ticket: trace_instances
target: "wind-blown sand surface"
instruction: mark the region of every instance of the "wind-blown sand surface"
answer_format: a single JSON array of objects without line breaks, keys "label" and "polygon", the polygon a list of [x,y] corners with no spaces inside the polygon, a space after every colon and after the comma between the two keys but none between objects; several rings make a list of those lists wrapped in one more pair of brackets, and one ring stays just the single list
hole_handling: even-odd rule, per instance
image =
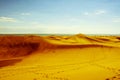
[{"label": "wind-blown sand surface", "polygon": [[89,36],[81,34],[76,34],[78,35],[64,36],[59,36],[55,35],[47,36],[32,36],[34,35],[28,36],[12,36],[14,35],[6,36],[0,36],[0,80],[120,80],[120,36]]}]

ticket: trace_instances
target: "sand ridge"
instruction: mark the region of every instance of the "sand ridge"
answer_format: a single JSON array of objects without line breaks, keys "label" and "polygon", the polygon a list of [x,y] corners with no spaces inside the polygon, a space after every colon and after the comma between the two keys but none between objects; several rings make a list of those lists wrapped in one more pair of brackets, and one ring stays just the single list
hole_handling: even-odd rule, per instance
[{"label": "sand ridge", "polygon": [[119,80],[120,76],[119,77],[120,71],[119,73],[120,67],[119,62],[120,56],[119,58],[120,49],[120,45],[119,47],[120,41],[119,36],[90,36],[82,34],[76,34],[78,35],[64,36],[53,35],[49,36],[37,36],[33,35],[21,36],[12,35],[14,36],[0,36],[0,64],[0,80]]}]

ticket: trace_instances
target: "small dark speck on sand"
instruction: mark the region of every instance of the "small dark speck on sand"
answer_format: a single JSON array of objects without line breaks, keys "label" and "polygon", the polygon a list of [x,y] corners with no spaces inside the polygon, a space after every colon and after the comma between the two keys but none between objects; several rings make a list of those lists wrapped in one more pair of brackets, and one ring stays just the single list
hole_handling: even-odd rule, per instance
[{"label": "small dark speck on sand", "polygon": [[112,78],[117,78],[115,76]]},{"label": "small dark speck on sand", "polygon": [[108,77],[106,80],[110,80]]},{"label": "small dark speck on sand", "polygon": [[33,80],[37,80],[35,77]]}]

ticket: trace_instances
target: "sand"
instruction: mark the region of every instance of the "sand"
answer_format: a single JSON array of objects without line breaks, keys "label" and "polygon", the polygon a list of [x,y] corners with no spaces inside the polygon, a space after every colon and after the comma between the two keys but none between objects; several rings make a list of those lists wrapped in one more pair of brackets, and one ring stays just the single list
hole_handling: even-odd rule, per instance
[{"label": "sand", "polygon": [[80,34],[76,34],[78,35],[64,36],[53,35],[49,36],[37,36],[33,35],[21,36],[7,36],[0,36],[0,80],[119,80],[120,78],[120,36],[91,36]]}]

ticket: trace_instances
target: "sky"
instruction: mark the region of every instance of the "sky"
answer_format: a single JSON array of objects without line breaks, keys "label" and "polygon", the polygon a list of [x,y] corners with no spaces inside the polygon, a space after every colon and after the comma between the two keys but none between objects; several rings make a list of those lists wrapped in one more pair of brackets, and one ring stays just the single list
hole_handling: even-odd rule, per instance
[{"label": "sky", "polygon": [[76,34],[80,33],[87,34],[120,34],[120,0],[0,0],[0,34],[50,34]]}]

